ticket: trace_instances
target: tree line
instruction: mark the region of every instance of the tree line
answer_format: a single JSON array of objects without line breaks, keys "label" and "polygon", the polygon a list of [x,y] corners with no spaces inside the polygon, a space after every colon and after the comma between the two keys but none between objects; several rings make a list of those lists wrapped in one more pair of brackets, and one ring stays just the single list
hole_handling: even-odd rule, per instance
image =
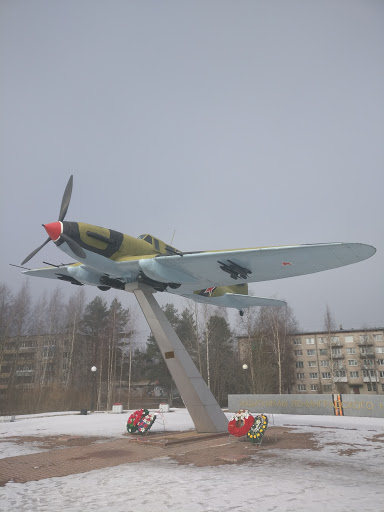
[{"label": "tree line", "polygon": [[[37,412],[41,410],[76,409],[83,405],[88,408],[90,390],[95,388],[95,408],[110,410],[116,401],[127,404],[127,388],[134,390],[134,384],[141,382],[147,395],[151,395],[155,384],[162,400],[172,403],[178,393],[152,334],[150,334],[145,345],[139,344],[134,318],[129,308],[124,308],[116,296],[109,304],[100,295],[87,303],[83,287],[65,300],[59,287],[51,293],[33,301],[27,283],[15,294],[4,284],[0,284],[0,410],[21,409],[25,412]],[[166,304],[162,309],[220,405],[225,406],[228,393],[290,393],[294,378],[293,349],[289,336],[298,329],[292,310],[288,307],[249,309],[232,329],[225,309],[192,303],[180,311],[172,304]],[[249,341],[243,351],[239,350],[236,334],[246,331]],[[244,371],[241,361],[248,360],[248,370]],[[98,369],[94,374],[89,370],[93,365]],[[32,364],[32,351],[36,360]]]}]

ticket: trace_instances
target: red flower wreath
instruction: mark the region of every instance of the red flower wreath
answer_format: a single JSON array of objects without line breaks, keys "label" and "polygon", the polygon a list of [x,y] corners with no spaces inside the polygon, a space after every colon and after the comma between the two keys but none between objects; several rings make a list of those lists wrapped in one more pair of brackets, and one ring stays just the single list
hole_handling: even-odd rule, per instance
[{"label": "red flower wreath", "polygon": [[138,424],[142,418],[149,414],[149,411],[146,409],[140,409],[131,414],[127,422],[127,430],[129,433],[133,433],[138,431]]},{"label": "red flower wreath", "polygon": [[252,426],[254,421],[254,417],[250,414],[248,410],[240,410],[230,419],[228,426],[228,430],[231,435],[238,437],[242,437],[246,435]]}]

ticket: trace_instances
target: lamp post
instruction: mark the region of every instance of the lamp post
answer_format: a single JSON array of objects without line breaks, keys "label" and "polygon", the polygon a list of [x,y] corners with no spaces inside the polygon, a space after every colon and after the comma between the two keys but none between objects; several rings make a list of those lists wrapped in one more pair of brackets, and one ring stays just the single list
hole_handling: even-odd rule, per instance
[{"label": "lamp post", "polygon": [[97,369],[96,366],[92,366],[91,368],[92,376],[92,380],[91,399],[91,406],[90,411],[94,411],[95,398],[96,384],[96,373]]},{"label": "lamp post", "polygon": [[242,367],[245,372],[245,377],[244,381],[245,385],[245,394],[249,393],[248,392],[248,384],[247,386],[248,382],[247,383],[248,376],[246,370],[248,370],[248,365],[244,363]]}]

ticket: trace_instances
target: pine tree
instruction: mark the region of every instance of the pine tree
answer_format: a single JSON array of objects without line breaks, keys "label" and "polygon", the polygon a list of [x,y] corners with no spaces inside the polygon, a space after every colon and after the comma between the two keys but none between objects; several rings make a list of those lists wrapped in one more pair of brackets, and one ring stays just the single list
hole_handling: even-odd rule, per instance
[{"label": "pine tree", "polygon": [[[98,384],[97,408],[100,409],[102,394],[102,382],[105,378],[107,374],[104,363],[107,343],[107,327],[108,311],[106,301],[97,296],[94,300],[89,303],[86,307],[82,323],[82,331],[91,338],[91,356],[90,361],[84,361],[84,364],[90,366],[96,366],[97,370]],[[91,379],[91,372],[89,372],[89,379]]]},{"label": "pine tree", "polygon": [[238,358],[234,348],[232,335],[228,321],[219,314],[214,314],[208,319],[205,336],[205,348],[208,355],[209,353],[210,377],[210,388],[219,404],[223,404],[231,387],[232,383],[236,378],[235,373],[236,369],[232,363]]}]

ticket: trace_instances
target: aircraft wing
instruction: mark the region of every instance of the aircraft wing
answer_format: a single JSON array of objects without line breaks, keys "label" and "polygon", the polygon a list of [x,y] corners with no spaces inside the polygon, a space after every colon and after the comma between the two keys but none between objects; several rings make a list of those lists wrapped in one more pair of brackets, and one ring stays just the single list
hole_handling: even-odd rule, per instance
[{"label": "aircraft wing", "polygon": [[[375,253],[376,249],[369,245],[354,243],[333,243],[328,244],[304,245],[191,253],[185,253],[181,256],[177,255],[140,259],[140,257],[133,258],[128,261],[116,261],[106,258],[99,258],[88,265],[78,263],[25,271],[23,273],[33,276],[65,280],[73,284],[108,285],[120,288],[123,283],[136,281],[141,271],[153,282],[168,283],[175,283],[173,294],[188,295],[199,289],[211,286],[224,286],[280,279],[319,272],[355,263],[367,259]],[[113,280],[112,284],[100,281],[108,276]],[[91,252],[87,258],[93,258]],[[199,300],[194,295],[193,300]],[[176,288],[180,283],[181,289]]]},{"label": "aircraft wing", "polygon": [[303,245],[234,250],[185,254],[181,256],[167,256],[155,258],[156,266],[151,277],[155,279],[156,271],[159,275],[178,276],[172,281],[193,285],[197,289],[201,287],[231,285],[244,282],[250,283],[273,280],[315,273],[344,266],[362,261],[373,255],[377,251],[373,246],[357,243],[332,243],[326,244]]},{"label": "aircraft wing", "polygon": [[76,285],[88,284],[95,285],[100,285],[100,277],[104,274],[98,272],[93,269],[88,269],[82,264],[75,263],[70,265],[51,266],[38,269],[34,269],[23,271],[24,274],[32,276],[53,279],[57,279],[69,282]]},{"label": "aircraft wing", "polygon": [[224,295],[216,297],[204,296],[193,294],[184,294],[183,296],[196,302],[208,304],[221,307],[234,308],[241,310],[246,308],[258,306],[285,306],[286,302],[281,300],[257,297],[241,294],[225,293]]}]

